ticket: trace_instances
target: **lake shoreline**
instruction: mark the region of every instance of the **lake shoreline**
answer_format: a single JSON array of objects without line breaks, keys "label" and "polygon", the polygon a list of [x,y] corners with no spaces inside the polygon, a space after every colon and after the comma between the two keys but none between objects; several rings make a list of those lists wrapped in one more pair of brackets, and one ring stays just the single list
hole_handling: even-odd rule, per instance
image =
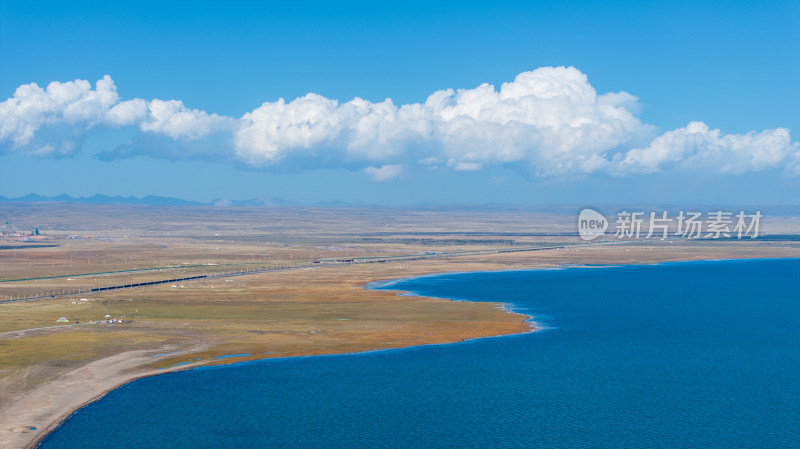
[{"label": "lake shoreline", "polygon": [[[43,420],[47,423],[32,430],[19,426],[1,429],[5,435],[0,435],[0,441],[6,447],[34,448],[53,431],[69,419],[76,411],[102,398],[111,391],[136,380],[161,374],[192,369],[206,365],[208,361],[145,371],[135,371],[153,363],[152,355],[176,350],[174,346],[154,349],[129,351],[94,361],[69,372],[50,382],[39,386],[24,398],[4,408],[0,413],[3,422],[9,422],[2,416],[12,409],[16,409],[14,415],[15,421]],[[500,333],[491,336],[467,337],[447,342],[405,346],[396,348],[377,349],[369,352],[424,346],[432,344],[452,344],[477,339],[498,337],[535,332],[537,328],[532,316],[516,310],[509,304],[497,302],[497,307],[508,313],[520,316],[520,322],[526,323],[528,329],[522,332]],[[53,390],[73,386],[80,381],[87,392],[79,396],[54,394]],[[656,262],[655,264],[678,262],[708,262],[724,260],[758,260],[758,258],[746,259],[706,259]],[[576,268],[581,267],[574,265],[563,267],[555,265],[550,267],[538,267],[526,268],[513,271],[525,271],[545,269]],[[337,355],[356,354],[360,352],[332,353],[321,353],[304,355],[311,358],[323,355]],[[376,280],[366,284],[364,288],[373,289],[387,282]],[[43,415],[37,408],[51,400],[50,410]],[[221,362],[212,366],[223,366],[250,362],[232,360],[228,362]],[[19,408],[30,411],[23,420],[19,419]],[[441,276],[450,272],[408,277],[412,279],[428,276]],[[259,360],[295,357],[297,356],[265,357]],[[390,290],[400,295],[413,293],[400,290]],[[204,349],[200,347],[185,349],[189,351]],[[87,377],[87,373],[93,373],[96,377]],[[471,270],[463,272],[478,272],[482,270]],[[510,270],[486,270],[490,271],[512,271]],[[652,264],[633,264],[637,265],[654,265]],[[123,367],[118,365],[124,361]],[[589,264],[588,268],[595,268]]]},{"label": "lake shoreline", "polygon": [[[485,336],[469,336],[441,343],[428,343],[355,352],[334,353],[320,352],[297,356],[268,357],[244,361],[232,359],[217,359],[213,365],[208,365],[211,361],[202,361],[143,371],[137,371],[153,363],[153,355],[176,351],[175,345],[146,350],[129,351],[96,360],[66,373],[51,381],[37,387],[20,400],[10,403],[0,411],[0,422],[12,424],[0,430],[0,447],[34,449],[51,433],[67,421],[71,416],[82,408],[103,398],[110,392],[134,381],[173,372],[185,371],[204,366],[225,366],[256,361],[302,357],[349,355],[370,352],[402,349],[421,346],[459,343],[476,339],[500,337],[528,333],[536,330],[528,315],[514,311],[499,302],[496,307],[512,315],[519,315],[519,323],[526,323],[521,332],[505,333],[500,325],[496,334]],[[82,394],[58,394],[59,390],[76,387],[86,392]],[[178,352],[191,352],[203,350],[205,346],[179,350]],[[21,423],[44,422],[33,429]],[[87,377],[87,373],[96,373],[97,377]],[[118,364],[124,361],[121,369]],[[29,413],[20,413],[24,409]]]},{"label": "lake shoreline", "polygon": [[[141,379],[179,371],[186,371],[205,366],[222,367],[255,362],[302,357],[317,357],[354,355],[386,351],[393,351],[419,347],[456,344],[474,340],[512,336],[534,332],[539,329],[531,320],[532,316],[514,311],[510,308],[501,305],[497,307],[510,314],[522,316],[520,321],[527,324],[528,329],[521,332],[509,333],[500,333],[490,336],[468,337],[453,341],[438,343],[429,343],[402,347],[378,349],[357,352],[335,353],[322,353],[297,356],[288,356],[274,357],[242,361],[233,360],[212,365],[208,365],[205,361],[159,369],[133,374],[121,381],[113,384],[104,384],[103,390],[78,405],[58,404],[58,412],[68,410],[59,414],[45,426],[36,428],[33,439],[21,438],[23,444],[14,445],[13,439],[7,441],[0,437],[0,442],[12,444],[8,447],[18,447],[26,449],[36,448],[48,435],[60,427],[74,414],[84,407],[103,398],[110,392],[130,383]],[[68,373],[56,380],[41,387],[49,390],[52,385],[70,381],[63,378],[73,379],[78,376],[77,372],[85,366]],[[139,366],[144,366],[152,363],[152,355],[148,353]],[[95,362],[104,362],[129,353],[124,353],[102,359]],[[26,435],[28,432],[19,432],[18,435]],[[56,415],[56,411],[49,414]],[[8,409],[14,408],[12,404]],[[155,351],[144,351],[149,353]],[[4,417],[0,413],[0,418]]]}]

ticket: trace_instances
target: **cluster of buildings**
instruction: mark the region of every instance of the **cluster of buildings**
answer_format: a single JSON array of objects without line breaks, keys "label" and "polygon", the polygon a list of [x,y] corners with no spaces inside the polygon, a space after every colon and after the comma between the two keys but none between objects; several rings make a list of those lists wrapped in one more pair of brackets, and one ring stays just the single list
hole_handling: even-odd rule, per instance
[{"label": "cluster of buildings", "polygon": [[[121,318],[112,318],[110,314],[106,314],[103,320],[91,321],[88,323],[101,324],[104,322],[107,324],[120,324],[126,322]],[[64,316],[60,316],[55,322],[62,323],[66,323],[71,322]],[[76,321],[76,325],[80,323]]]}]

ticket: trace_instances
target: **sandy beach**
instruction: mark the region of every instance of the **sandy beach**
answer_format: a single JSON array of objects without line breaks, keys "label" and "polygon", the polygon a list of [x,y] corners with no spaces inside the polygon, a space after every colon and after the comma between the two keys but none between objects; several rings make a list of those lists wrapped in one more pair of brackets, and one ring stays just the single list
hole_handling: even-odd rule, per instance
[{"label": "sandy beach", "polygon": [[[100,398],[113,389],[136,379],[178,370],[191,368],[202,363],[155,370],[142,368],[152,363],[152,355],[159,352],[151,350],[136,350],[115,355],[92,362],[71,371],[12,400],[8,406],[0,410],[0,422],[4,423],[0,431],[0,448],[24,448],[35,447],[42,438],[54,429],[79,408]],[[159,350],[166,351],[177,350],[177,347],[164,347]],[[203,350],[202,346],[190,350]]]}]

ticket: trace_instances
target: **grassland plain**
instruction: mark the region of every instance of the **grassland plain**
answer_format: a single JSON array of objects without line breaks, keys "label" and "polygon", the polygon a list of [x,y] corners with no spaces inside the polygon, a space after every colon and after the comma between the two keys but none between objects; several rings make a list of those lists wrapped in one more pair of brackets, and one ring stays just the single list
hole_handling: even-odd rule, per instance
[{"label": "grassland plain", "polygon": [[[492,303],[473,303],[405,296],[363,288],[371,281],[443,272],[548,267],[569,264],[626,264],[681,260],[769,257],[800,257],[800,242],[791,235],[800,233],[800,220],[790,215],[765,220],[764,231],[790,237],[774,240],[660,240],[612,241],[587,245],[574,236],[574,214],[511,210],[478,211],[448,210],[165,207],[3,203],[0,212],[4,233],[0,253],[0,299],[28,295],[43,291],[62,291],[258,268],[293,267],[297,269],[229,277],[219,277],[136,288],[70,295],[0,305],[0,447],[28,447],[75,409],[103,395],[109,389],[136,378],[201,365],[229,363],[260,358],[352,352],[439,343],[529,331],[527,317],[502,310],[503,297]],[[524,252],[491,252],[519,248],[541,249]],[[390,257],[430,255],[413,261]],[[42,236],[24,235],[36,227]]]}]

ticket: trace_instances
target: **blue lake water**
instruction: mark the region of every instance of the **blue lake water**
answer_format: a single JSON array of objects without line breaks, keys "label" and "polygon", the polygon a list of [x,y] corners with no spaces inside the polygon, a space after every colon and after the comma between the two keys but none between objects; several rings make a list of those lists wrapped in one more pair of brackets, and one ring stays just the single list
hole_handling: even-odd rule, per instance
[{"label": "blue lake water", "polygon": [[190,370],[134,381],[79,411],[41,443],[44,448],[91,447],[101,448],[296,447],[464,448],[597,447],[800,447],[800,259],[674,263],[644,266],[454,274],[405,280],[384,287],[440,297],[511,303],[514,309],[533,315],[546,330],[522,335],[482,339],[459,343],[348,355],[277,359]]}]

